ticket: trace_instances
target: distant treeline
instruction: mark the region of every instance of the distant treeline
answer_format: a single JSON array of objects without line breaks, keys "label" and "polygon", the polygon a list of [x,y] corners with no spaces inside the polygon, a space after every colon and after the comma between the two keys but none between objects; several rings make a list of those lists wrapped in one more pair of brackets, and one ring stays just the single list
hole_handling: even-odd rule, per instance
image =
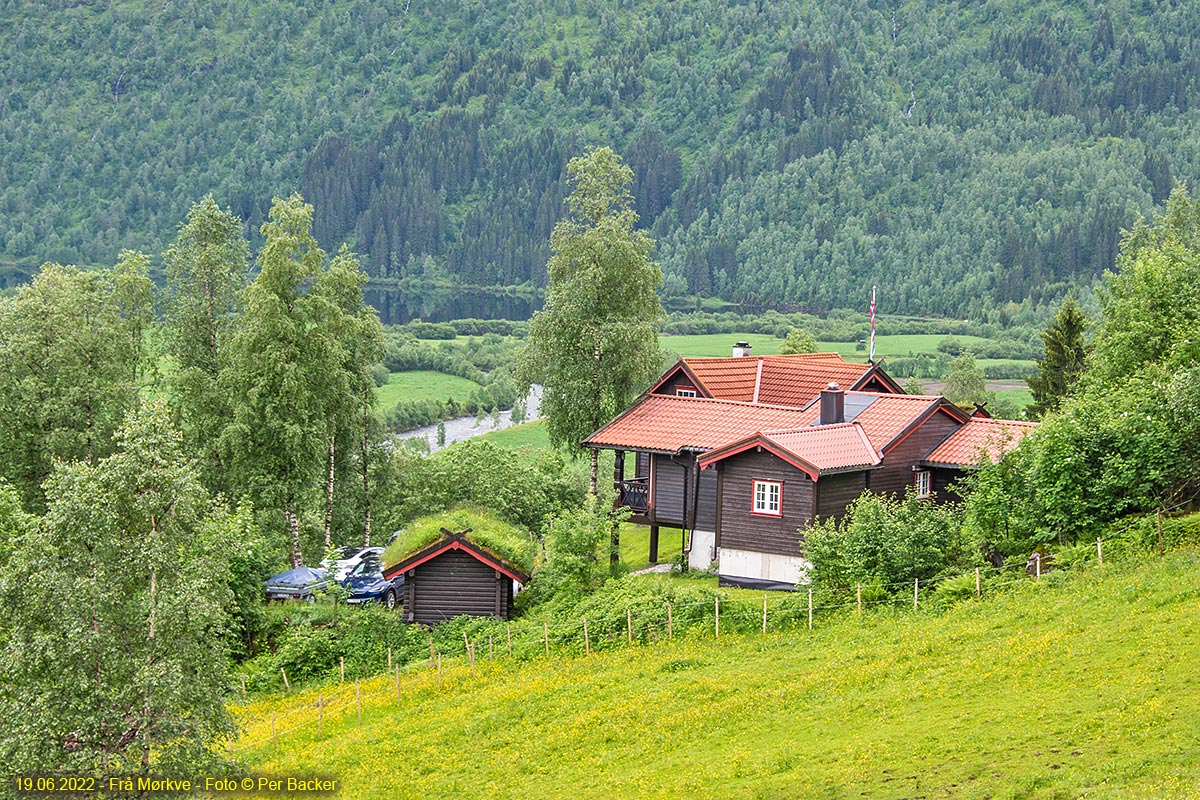
[{"label": "distant treeline", "polygon": [[696,295],[754,304],[830,309],[859,304],[874,284],[887,291],[891,312],[982,319],[1010,302],[1052,307],[1071,287],[1089,286],[1114,263],[1119,231],[1163,201],[1176,180],[1200,180],[1200,151],[1193,146],[1200,92],[1200,5],[1193,3],[1110,3],[1099,0],[985,0],[977,3],[790,0],[600,3],[595,0],[525,0],[467,5],[453,13],[405,0],[341,0],[320,4],[250,0],[65,6],[50,13],[25,0],[0,3],[6,77],[0,102],[0,263],[111,263],[122,247],[160,253],[189,205],[211,190],[256,236],[271,198],[299,189],[316,206],[315,233],[329,251],[351,241],[373,279],[482,287],[544,286],[550,231],[564,212],[564,164],[590,144],[611,144],[635,171],[635,209],[657,242],[667,298]]}]

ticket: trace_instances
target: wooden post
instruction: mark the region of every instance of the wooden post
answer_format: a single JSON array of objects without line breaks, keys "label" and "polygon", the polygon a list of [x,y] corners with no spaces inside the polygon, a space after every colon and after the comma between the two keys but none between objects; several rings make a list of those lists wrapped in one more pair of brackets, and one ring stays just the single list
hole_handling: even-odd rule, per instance
[{"label": "wooden post", "polygon": [[244,702],[247,702],[247,697],[246,682],[245,675],[241,675],[241,687],[243,699]]},{"label": "wooden post", "polygon": [[392,648],[389,646],[387,650],[387,666],[389,671],[391,671],[393,666],[392,655]]},{"label": "wooden post", "polygon": [[344,657],[340,657],[339,661],[340,663],[340,683],[345,683],[345,678]]},{"label": "wooden post", "polygon": [[506,625],[507,645],[508,656],[511,658],[512,656],[512,645],[511,628],[511,624]]},{"label": "wooden post", "polygon": [[276,727],[276,718],[275,711],[271,711],[272,748],[274,748],[277,742]]},{"label": "wooden post", "polygon": [[766,634],[767,630],[767,595],[764,593],[763,602],[762,631],[763,634]]},{"label": "wooden post", "polygon": [[919,578],[914,578],[914,610],[918,609],[919,583]]},{"label": "wooden post", "polygon": [[358,724],[361,725],[362,719],[361,695],[359,679],[356,679],[356,703]]},{"label": "wooden post", "polygon": [[585,654],[590,656],[590,642],[589,635],[587,618],[585,616],[583,619],[583,629],[585,641]]},{"label": "wooden post", "polygon": [[318,695],[318,701],[317,705],[318,711],[318,738],[321,738],[323,723],[323,695],[319,690]]},{"label": "wooden post", "polygon": [[659,525],[650,525],[649,550],[649,563],[653,565],[658,563],[659,537]]},{"label": "wooden post", "polygon": [[1102,542],[1101,538],[1097,538],[1098,565],[1103,565],[1102,546]]},{"label": "wooden post", "polygon": [[545,654],[548,658],[549,654],[548,633],[548,623],[544,620],[543,624],[544,630],[544,644]]},{"label": "wooden post", "polygon": [[284,668],[282,666],[280,670],[282,676],[285,687],[286,692],[290,693],[290,685]]},{"label": "wooden post", "polygon": [[1164,553],[1164,545],[1162,525],[1162,508],[1156,509],[1157,533],[1158,553],[1161,557]]},{"label": "wooden post", "polygon": [[715,631],[715,638],[719,638],[720,627],[719,623],[720,621],[719,596],[714,599],[715,607],[715,615],[714,619]]},{"label": "wooden post", "polygon": [[813,590],[810,584],[808,591],[808,629],[813,630]]},{"label": "wooden post", "polygon": [[667,608],[668,636],[669,641],[673,639],[672,610],[672,604],[668,601]]},{"label": "wooden post", "polygon": [[975,584],[976,588],[977,598],[981,598],[981,587],[980,568],[976,566],[975,571]]},{"label": "wooden post", "polygon": [[493,638],[492,634],[489,634],[489,664],[494,663],[494,647]]},{"label": "wooden post", "polygon": [[431,635],[429,638],[430,654],[429,667],[430,665],[431,669],[434,664],[435,656],[434,643]]},{"label": "wooden post", "polygon": [[863,608],[862,603],[862,596],[861,583],[856,585],[857,609],[857,614],[861,617]]},{"label": "wooden post", "polygon": [[632,643],[632,631],[631,614],[631,610],[627,608],[627,642],[630,646]]},{"label": "wooden post", "polygon": [[1041,556],[1040,552],[1034,552],[1035,568],[1035,578],[1040,580],[1041,570]]}]

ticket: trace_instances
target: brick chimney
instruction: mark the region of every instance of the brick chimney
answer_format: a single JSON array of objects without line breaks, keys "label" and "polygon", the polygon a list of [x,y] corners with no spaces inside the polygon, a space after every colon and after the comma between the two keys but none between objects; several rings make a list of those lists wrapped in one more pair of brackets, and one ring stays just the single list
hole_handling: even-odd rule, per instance
[{"label": "brick chimney", "polygon": [[732,357],[750,357],[752,350],[752,346],[747,342],[736,342],[732,349]]},{"label": "brick chimney", "polygon": [[826,388],[820,392],[820,425],[836,424],[845,422],[845,392],[841,390],[836,382],[830,382]]}]

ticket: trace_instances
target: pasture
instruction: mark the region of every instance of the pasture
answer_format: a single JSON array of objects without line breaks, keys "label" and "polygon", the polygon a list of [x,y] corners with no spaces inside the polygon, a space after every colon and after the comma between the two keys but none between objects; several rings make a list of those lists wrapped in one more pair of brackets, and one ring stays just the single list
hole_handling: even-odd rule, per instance
[{"label": "pasture", "polygon": [[458,376],[427,370],[396,372],[390,373],[387,383],[378,388],[378,398],[376,407],[382,410],[390,409],[400,402],[416,400],[437,400],[444,401],[451,397],[460,400],[465,400],[481,386],[473,381]]}]

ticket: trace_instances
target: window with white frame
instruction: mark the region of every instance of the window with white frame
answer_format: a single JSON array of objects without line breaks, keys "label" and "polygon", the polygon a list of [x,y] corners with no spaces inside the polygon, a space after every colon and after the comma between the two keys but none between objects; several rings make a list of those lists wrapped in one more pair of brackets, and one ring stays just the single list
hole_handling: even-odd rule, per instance
[{"label": "window with white frame", "polygon": [[685,387],[681,386],[676,388],[676,396],[681,397],[698,397],[697,390],[693,387]]},{"label": "window with white frame", "polygon": [[752,514],[775,516],[781,516],[782,482],[754,480],[753,485],[753,497]]},{"label": "window with white frame", "polygon": [[917,498],[927,498],[931,496],[932,492],[931,475],[929,470],[915,472],[915,490]]}]

